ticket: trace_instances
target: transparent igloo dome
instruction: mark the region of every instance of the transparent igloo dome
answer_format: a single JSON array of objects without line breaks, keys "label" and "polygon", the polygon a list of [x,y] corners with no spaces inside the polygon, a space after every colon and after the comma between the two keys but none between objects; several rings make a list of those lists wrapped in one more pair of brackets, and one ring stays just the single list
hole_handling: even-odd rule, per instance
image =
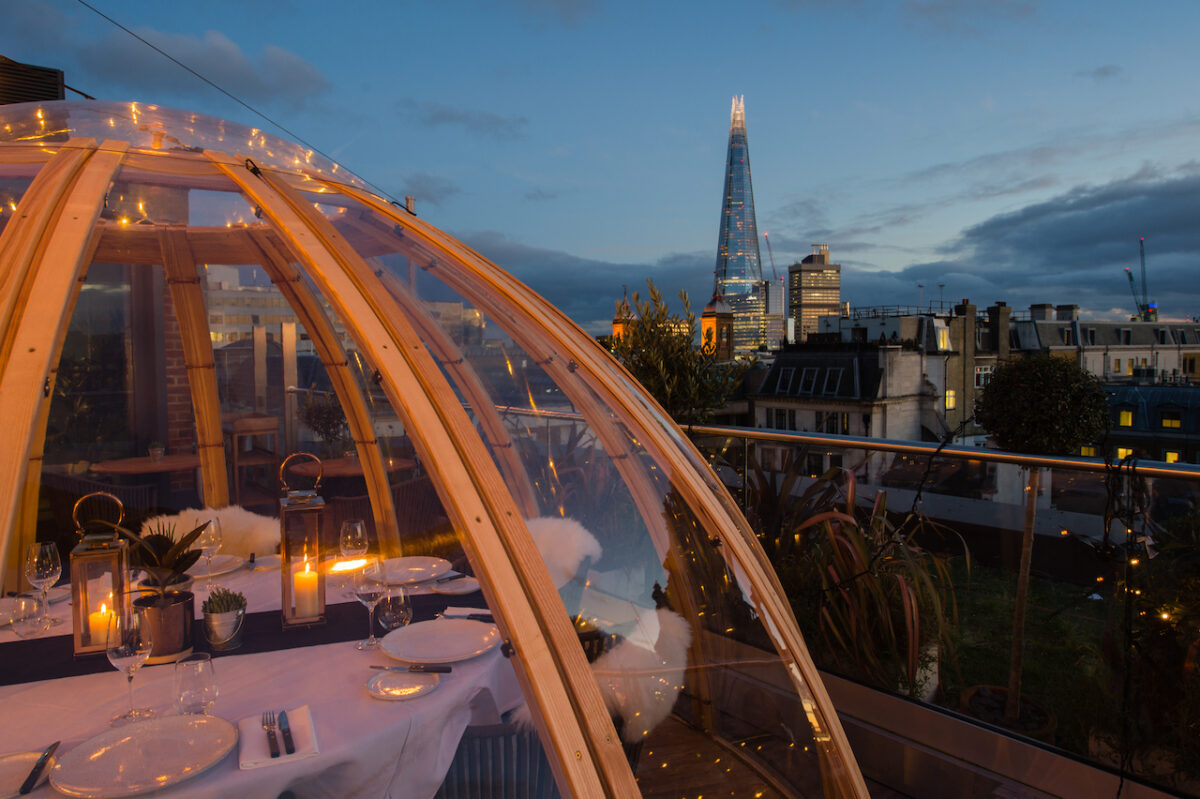
[{"label": "transparent igloo dome", "polygon": [[[363,520],[372,553],[392,563],[445,562],[462,583],[408,582],[414,613],[464,601],[493,616],[520,699],[496,708],[496,735],[525,736],[548,766],[548,795],[631,795],[866,796],[861,777],[774,574],[727,491],[675,425],[593,338],[526,286],[469,248],[372,191],[365,182],[299,146],[220,119],[138,104],[61,102],[0,107],[0,264],[5,342],[0,407],[9,432],[2,456],[6,591],[25,590],[20,556],[33,541],[56,541],[66,556],[75,539],[74,501],[99,491],[119,497],[129,529],[148,519],[237,509],[253,522],[223,521],[222,557],[263,559],[278,544],[281,482],[314,489],[324,501],[320,535],[331,609],[343,601],[334,572],[344,522]],[[475,722],[456,707],[442,756],[430,759],[431,778],[450,780]],[[279,615],[279,570],[258,605],[247,611]],[[475,771],[483,782],[512,780],[511,768]],[[288,458],[299,451],[321,460],[317,486],[309,458]],[[314,725],[333,710],[314,705]],[[228,581],[260,577],[243,568]],[[222,663],[258,656],[233,652]]]}]

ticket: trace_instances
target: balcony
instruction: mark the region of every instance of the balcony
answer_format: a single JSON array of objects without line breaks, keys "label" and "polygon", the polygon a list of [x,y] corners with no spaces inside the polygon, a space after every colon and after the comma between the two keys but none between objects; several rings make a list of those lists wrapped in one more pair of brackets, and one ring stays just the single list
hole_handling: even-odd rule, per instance
[{"label": "balcony", "polygon": [[[1200,518],[1192,505],[1200,468],[1160,463],[1020,456],[996,451],[908,442],[720,427],[693,427],[688,433],[747,515],[774,565],[874,795],[942,796],[1119,796],[1200,795],[1196,727],[1200,712],[1200,686],[1193,666],[1199,648],[1196,547]],[[1000,700],[1007,692],[1023,529],[1031,512],[1034,532],[1024,631],[1021,697],[1041,713],[1023,729],[1003,721],[1003,706],[966,705],[982,685],[997,687]],[[879,610],[879,601],[903,602],[877,588],[894,575],[944,578],[944,637],[937,634],[937,610],[923,607],[916,620],[882,631],[866,617],[845,610]],[[812,519],[847,510],[847,494],[865,535],[865,565],[842,562],[824,546],[835,539],[844,556],[851,542]],[[920,638],[919,662],[935,670],[906,680],[907,634]],[[901,567],[906,558],[940,564],[944,572]],[[1037,494],[1028,491],[1030,469],[1040,469]],[[819,570],[837,576],[820,582]]]}]

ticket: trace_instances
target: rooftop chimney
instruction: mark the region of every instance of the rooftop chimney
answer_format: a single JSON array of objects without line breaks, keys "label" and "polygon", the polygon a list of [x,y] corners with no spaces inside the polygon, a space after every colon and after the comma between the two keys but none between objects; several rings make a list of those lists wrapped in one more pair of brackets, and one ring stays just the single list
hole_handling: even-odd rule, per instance
[{"label": "rooftop chimney", "polygon": [[1030,304],[1030,316],[1033,321],[1051,321],[1054,309],[1052,304],[1046,303],[1041,304]]},{"label": "rooftop chimney", "polygon": [[1079,318],[1079,306],[1074,304],[1064,304],[1056,306],[1056,321],[1077,321]]}]

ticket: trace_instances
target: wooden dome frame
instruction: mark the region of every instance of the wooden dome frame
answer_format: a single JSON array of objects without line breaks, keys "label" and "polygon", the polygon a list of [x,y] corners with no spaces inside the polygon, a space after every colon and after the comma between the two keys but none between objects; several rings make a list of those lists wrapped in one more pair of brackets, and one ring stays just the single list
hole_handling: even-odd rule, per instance
[{"label": "wooden dome frame", "polygon": [[[387,475],[361,389],[348,368],[345,353],[298,268],[295,258],[378,372],[378,385],[412,430],[414,444],[461,538],[505,639],[512,644],[516,669],[561,787],[578,797],[637,796],[639,791],[571,622],[562,612],[558,594],[524,521],[537,504],[525,472],[500,446],[494,459],[442,370],[450,372],[461,392],[487,396],[441,330],[387,287],[396,277],[376,268],[301,191],[340,193],[396,225],[454,273],[450,279],[486,293],[495,313],[520,314],[528,334],[521,343],[567,386],[578,371],[597,378],[570,397],[595,423],[612,407],[635,429],[640,445],[669,467],[672,484],[704,528],[717,532],[726,558],[761,616],[814,728],[827,795],[868,797],[868,792],[775,573],[741,513],[686,437],[594,339],[534,292],[463,244],[352,182],[312,170],[281,168],[217,150],[154,150],[125,141],[82,139],[0,143],[0,167],[33,178],[0,236],[0,416],[11,430],[8,445],[0,449],[0,503],[6,586],[16,585],[18,553],[33,539],[50,397],[70,317],[91,262],[162,264],[178,317],[195,417],[201,479],[208,504],[221,508],[229,499],[213,354],[198,263],[235,263],[228,251],[253,252],[308,332],[342,403],[360,457],[382,545],[396,551],[399,541]],[[238,228],[190,228],[184,225],[123,226],[101,218],[107,189],[120,170],[154,174],[156,182],[192,188],[217,180],[232,185],[262,212],[262,223]],[[616,428],[597,422],[596,435],[613,452],[643,516],[661,513],[661,497],[639,492],[639,459],[619,457],[629,444]],[[493,441],[503,441],[504,426],[480,401],[477,421]],[[675,556],[672,540],[655,540],[665,561]]]}]

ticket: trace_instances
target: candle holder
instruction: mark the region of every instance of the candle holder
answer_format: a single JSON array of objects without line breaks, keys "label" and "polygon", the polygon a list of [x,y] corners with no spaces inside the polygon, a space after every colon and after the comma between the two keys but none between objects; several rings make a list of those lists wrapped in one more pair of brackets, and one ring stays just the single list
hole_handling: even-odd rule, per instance
[{"label": "candle holder", "polygon": [[78,517],[79,508],[87,499],[106,498],[118,505],[118,526],[123,519],[123,505],[117,497],[106,492],[94,492],[79,499],[73,508],[72,517],[81,539],[71,552],[69,558],[72,599],[72,619],[74,654],[80,656],[102,653],[106,650],[106,639],[109,620],[113,614],[120,614],[128,611],[129,573],[129,545],[115,530],[110,533],[85,533]]},{"label": "candle holder", "polygon": [[[321,460],[311,453],[299,452],[288,456],[280,465],[279,480],[284,495],[280,500],[282,625],[284,629],[325,623],[326,576],[322,566],[320,539],[325,503],[317,492],[322,478]],[[291,489],[286,480],[286,468],[294,459],[302,457],[312,459],[317,465],[317,476],[312,489]]]}]

